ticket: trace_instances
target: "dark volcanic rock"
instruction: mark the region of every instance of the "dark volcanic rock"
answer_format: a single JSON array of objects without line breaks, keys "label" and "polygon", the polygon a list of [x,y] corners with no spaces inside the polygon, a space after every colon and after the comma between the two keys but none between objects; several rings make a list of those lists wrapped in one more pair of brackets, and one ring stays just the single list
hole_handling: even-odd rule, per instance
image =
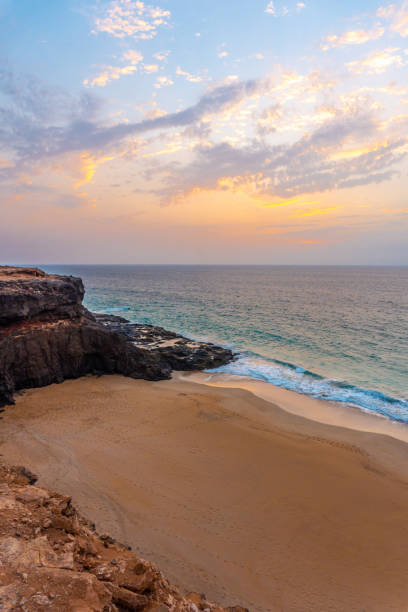
[{"label": "dark volcanic rock", "polygon": [[151,354],[159,356],[163,360],[174,370],[198,370],[218,367],[233,359],[233,353],[228,349],[210,343],[194,341],[164,328],[150,325],[130,323],[126,319],[112,315],[99,314],[93,313],[96,320],[102,323],[111,330],[124,334],[131,343],[140,348],[148,349]]},{"label": "dark volcanic rock", "polygon": [[84,296],[84,287],[81,279],[67,276],[49,275],[36,268],[24,268],[0,267],[0,326],[21,321],[66,319],[78,318],[83,315],[82,301]]},{"label": "dark volcanic rock", "polygon": [[93,315],[82,306],[84,291],[82,281],[78,278],[46,274],[38,269],[0,267],[0,406],[12,403],[14,391],[25,388],[38,387],[91,373],[119,373],[135,378],[158,380],[170,378],[172,369],[183,370],[201,369],[218,366],[228,362],[234,356],[230,351],[211,344],[195,342],[161,328],[128,323],[125,319],[111,315]]}]

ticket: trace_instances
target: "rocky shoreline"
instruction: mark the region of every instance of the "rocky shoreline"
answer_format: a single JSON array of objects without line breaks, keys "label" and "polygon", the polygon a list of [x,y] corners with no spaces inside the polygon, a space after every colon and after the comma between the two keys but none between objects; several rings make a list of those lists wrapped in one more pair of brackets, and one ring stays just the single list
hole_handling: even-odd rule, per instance
[{"label": "rocky shoreline", "polygon": [[233,359],[234,355],[230,350],[213,344],[200,341],[195,341],[161,327],[145,324],[130,323],[127,319],[113,315],[92,313],[96,320],[112,331],[122,333],[133,346],[145,349],[169,365],[172,370],[200,370],[218,367]]},{"label": "rocky shoreline", "polygon": [[90,374],[118,374],[149,380],[170,379],[172,370],[198,370],[216,367],[229,362],[234,356],[230,350],[209,343],[195,342],[159,327],[130,323],[119,316],[92,314],[81,304],[85,293],[81,278],[46,274],[41,269],[0,266],[0,406],[13,403],[13,396],[16,391],[27,388],[39,387]]}]

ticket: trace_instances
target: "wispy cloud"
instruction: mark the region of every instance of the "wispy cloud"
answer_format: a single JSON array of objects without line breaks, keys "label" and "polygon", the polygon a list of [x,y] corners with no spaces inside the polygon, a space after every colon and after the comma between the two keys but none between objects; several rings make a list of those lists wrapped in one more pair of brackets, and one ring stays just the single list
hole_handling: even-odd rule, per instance
[{"label": "wispy cloud", "polygon": [[277,6],[277,4],[275,0],[270,0],[265,9],[265,12],[275,17],[278,17],[283,16],[289,13],[289,10],[287,6]]},{"label": "wispy cloud", "polygon": [[349,45],[359,45],[370,41],[377,40],[382,37],[385,31],[384,27],[377,27],[370,30],[351,30],[346,32],[341,35],[330,35],[326,37],[321,45],[322,50],[327,50],[333,47],[339,47]]},{"label": "wispy cloud", "polygon": [[258,118],[257,124],[258,130],[261,134],[269,134],[277,131],[277,126],[278,122],[283,123],[283,113],[282,104],[277,103],[268,107],[259,113]]},{"label": "wispy cloud", "polygon": [[156,80],[154,87],[158,89],[170,86],[174,84],[174,82],[170,77],[166,76],[158,76]]},{"label": "wispy cloud", "polygon": [[169,49],[165,51],[157,52],[152,56],[158,61],[163,62],[167,62],[168,57],[170,53]]},{"label": "wispy cloud", "polygon": [[111,80],[118,80],[121,76],[132,75],[138,70],[138,64],[144,59],[140,52],[133,50],[129,50],[122,55],[122,60],[126,64],[122,66],[104,66],[101,73],[92,78],[88,78],[83,81],[83,85],[93,87],[97,86],[100,87],[105,87]]},{"label": "wispy cloud", "polygon": [[138,0],[115,0],[108,4],[102,15],[95,16],[93,33],[106,33],[117,38],[132,37],[138,39],[151,39],[156,35],[159,27],[168,24],[171,15],[170,11],[166,10],[150,5]]},{"label": "wispy cloud", "polygon": [[197,83],[204,81],[203,77],[193,75],[186,71],[184,71],[179,67],[177,67],[176,71],[176,75],[185,77],[186,80],[190,82]]},{"label": "wispy cloud", "polygon": [[[163,179],[163,188],[157,193],[167,202],[175,197],[184,196],[195,189],[210,189],[248,192],[263,199],[277,196],[291,198],[302,193],[338,189],[388,180],[396,174],[395,165],[408,153],[408,141],[401,128],[386,137],[384,130],[389,128],[378,119],[378,106],[369,104],[359,96],[345,100],[336,107],[315,107],[307,129],[305,123],[299,123],[301,134],[269,143],[268,137],[289,121],[285,104],[292,104],[293,99],[311,100],[313,104],[317,92],[327,92],[328,82],[317,72],[306,76],[284,72],[276,79],[236,81],[214,87],[203,93],[196,103],[180,111],[169,113],[158,109],[140,122],[106,124],[98,118],[98,102],[84,94],[78,99],[71,99],[69,104],[60,93],[50,92],[38,82],[21,89],[14,84],[20,81],[7,73],[0,83],[0,89],[10,100],[9,107],[0,109],[0,147],[4,159],[11,160],[14,165],[2,164],[0,174],[16,172],[35,164],[47,165],[53,160],[64,160],[66,155],[75,154],[79,164],[76,174],[76,189],[92,180],[98,166],[113,157],[121,144],[149,131],[160,130],[157,142],[165,142],[159,149],[144,151],[141,158],[152,161],[185,148],[185,142],[189,139],[192,161],[184,166],[174,161],[170,172],[167,164],[155,164],[154,169],[155,182]],[[235,140],[211,140],[209,129],[211,125],[220,126],[224,118],[236,126],[233,135]],[[253,120],[253,136],[240,132],[240,121],[247,122]],[[258,112],[253,111],[261,96],[263,100],[277,100]]]},{"label": "wispy cloud", "polygon": [[174,167],[171,176],[166,178],[167,186],[159,193],[165,201],[184,196],[197,189],[214,190],[245,191],[256,197],[263,199],[277,196],[291,198],[299,194],[345,188],[388,180],[397,173],[392,167],[406,156],[408,139],[398,137],[379,145],[375,142],[354,155],[335,156],[348,142],[375,137],[378,129],[377,121],[372,114],[357,109],[348,115],[342,111],[309,134],[302,137],[292,144],[269,145],[263,140],[255,140],[251,144],[241,147],[234,146],[226,142],[197,147],[195,160],[187,166],[183,166],[176,172]]},{"label": "wispy cloud", "polygon": [[264,12],[275,17],[282,17],[288,15],[293,11],[298,12],[302,11],[307,5],[302,1],[298,1],[292,8],[287,5],[282,4],[280,0],[270,0],[267,5]]},{"label": "wispy cloud", "polygon": [[29,74],[17,74],[10,70],[3,68],[0,72],[0,91],[9,102],[9,106],[0,105],[0,129],[7,124],[7,113],[12,118],[14,113],[20,117],[23,131],[25,124],[29,121],[39,124],[62,119],[69,120],[74,118],[81,119],[88,117],[93,117],[102,109],[103,101],[91,92],[83,91],[78,97],[74,97],[65,90],[57,87],[49,87],[40,80]]},{"label": "wispy cloud", "polygon": [[[37,160],[62,154],[68,151],[86,151],[99,150],[113,145],[130,136],[157,129],[192,126],[199,123],[203,119],[239,105],[243,100],[268,89],[269,84],[265,81],[249,80],[216,87],[203,94],[197,103],[181,111],[134,123],[119,123],[108,126],[92,120],[101,106],[97,99],[86,93],[82,94],[79,99],[73,99],[62,92],[47,89],[35,80],[30,87],[20,88],[15,84],[21,82],[8,72],[2,72],[0,76],[0,91],[7,95],[11,102],[8,107],[0,108],[0,149],[11,150],[21,160]],[[160,88],[173,84],[170,78],[164,76],[158,78],[156,85]],[[53,119],[60,119],[59,124],[54,124]]]},{"label": "wispy cloud", "polygon": [[362,60],[355,60],[346,64],[350,71],[359,74],[366,72],[370,74],[379,74],[383,73],[391,67],[399,67],[404,65],[404,61],[399,51],[401,50],[397,48],[389,48],[379,51],[375,51]]},{"label": "wispy cloud", "polygon": [[391,30],[403,37],[408,37],[408,0],[398,4],[395,3],[386,5],[377,9],[377,16],[390,21]]},{"label": "wispy cloud", "polygon": [[156,64],[142,64],[142,69],[145,74],[149,74],[158,72],[159,68],[160,67]]}]

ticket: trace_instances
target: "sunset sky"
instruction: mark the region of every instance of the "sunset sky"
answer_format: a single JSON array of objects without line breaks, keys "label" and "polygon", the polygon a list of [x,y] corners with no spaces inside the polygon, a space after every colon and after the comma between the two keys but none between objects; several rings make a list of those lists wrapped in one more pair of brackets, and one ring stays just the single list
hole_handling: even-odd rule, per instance
[{"label": "sunset sky", "polygon": [[408,0],[389,4],[371,0],[304,0],[154,0],[145,2],[134,0],[0,0],[0,263],[57,263],[408,264]]}]

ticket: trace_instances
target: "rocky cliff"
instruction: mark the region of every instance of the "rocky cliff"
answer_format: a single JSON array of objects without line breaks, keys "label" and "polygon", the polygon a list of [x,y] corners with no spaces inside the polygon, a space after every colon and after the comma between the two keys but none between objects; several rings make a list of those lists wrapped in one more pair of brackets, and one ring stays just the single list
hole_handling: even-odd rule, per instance
[{"label": "rocky cliff", "polygon": [[70,498],[33,485],[37,478],[24,468],[12,468],[0,463],[0,608],[3,612],[22,610],[28,612],[51,610],[55,612],[114,612],[118,611],[173,612],[249,612],[238,606],[223,608],[207,601],[204,595],[191,593],[184,597],[165,578],[153,564],[138,558],[127,548],[106,535],[98,536],[93,525],[81,517],[71,503]]},{"label": "rocky cliff", "polygon": [[135,378],[154,380],[168,379],[173,369],[183,370],[202,369],[222,365],[233,358],[232,351],[207,343],[197,343],[160,328],[131,324],[117,317],[95,316],[83,307],[84,288],[80,278],[47,274],[36,268],[24,268],[0,266],[0,406],[12,403],[14,391],[25,388],[38,387],[92,373],[118,373]]}]

